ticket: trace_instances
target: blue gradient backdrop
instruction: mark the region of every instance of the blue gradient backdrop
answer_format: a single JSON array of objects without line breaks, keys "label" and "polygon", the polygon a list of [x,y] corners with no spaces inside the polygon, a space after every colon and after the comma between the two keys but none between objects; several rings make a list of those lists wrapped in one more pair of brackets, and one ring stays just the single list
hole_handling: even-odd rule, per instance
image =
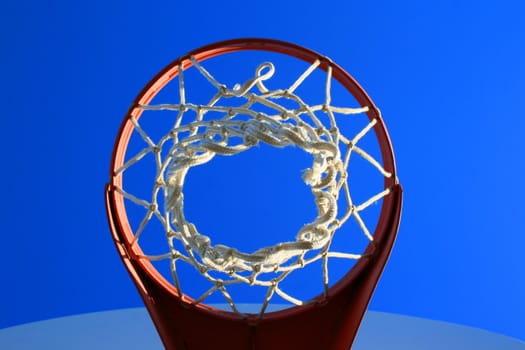
[{"label": "blue gradient backdrop", "polygon": [[2,194],[0,205],[1,239],[0,328],[67,315],[140,306],[140,300],[117,255],[107,227],[103,197],[114,136],[131,101],[150,78],[173,59],[195,47],[226,38],[257,36],[291,41],[322,52],[346,68],[365,87],[384,114],[395,148],[401,180],[405,190],[404,215],[396,246],[370,306],[372,310],[403,314],[473,326],[525,340],[525,245],[523,163],[525,124],[525,4],[519,0],[490,2],[446,0],[429,2],[411,0],[391,1],[193,1],[22,1],[4,3],[0,12],[0,64],[2,113],[0,117]]}]

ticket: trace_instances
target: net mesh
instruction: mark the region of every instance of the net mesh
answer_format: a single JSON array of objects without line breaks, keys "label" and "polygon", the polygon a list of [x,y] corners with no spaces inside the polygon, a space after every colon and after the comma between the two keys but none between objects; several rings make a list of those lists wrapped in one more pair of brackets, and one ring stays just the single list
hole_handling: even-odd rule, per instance
[{"label": "net mesh", "polygon": [[[338,107],[331,104],[332,67],[328,66],[324,86],[324,102],[318,105],[307,105],[295,91],[320,65],[319,60],[313,63],[286,89],[269,89],[264,83],[273,77],[275,66],[267,61],[258,66],[253,77],[230,88],[220,82],[192,56],[191,63],[215,90],[215,94],[207,104],[197,104],[186,101],[184,67],[180,64],[178,76],[179,104],[151,104],[137,106],[144,111],[173,111],[173,126],[156,143],[144,130],[135,116],[129,120],[146,146],[130,157],[116,173],[119,177],[150,153],[154,156],[156,171],[150,198],[145,199],[125,189],[123,185],[115,190],[134,204],[146,209],[146,213],[134,233],[132,245],[137,244],[149,221],[157,220],[162,224],[167,240],[167,253],[158,255],[145,255],[141,257],[151,260],[169,260],[175,288],[183,296],[183,287],[176,267],[181,263],[191,264],[212,286],[192,301],[199,304],[216,292],[221,293],[234,312],[240,312],[228,290],[231,285],[243,283],[267,288],[260,312],[262,316],[275,293],[296,306],[307,302],[282,289],[280,283],[293,271],[317,261],[322,261],[324,293],[329,293],[328,261],[332,258],[358,260],[362,254],[337,251],[330,248],[337,229],[353,217],[369,243],[374,239],[360,213],[390,193],[390,188],[382,189],[363,202],[354,204],[348,182],[348,166],[351,154],[355,153],[368,162],[384,177],[391,177],[378,160],[359,146],[360,140],[372,130],[378,120],[372,120],[350,138],[342,134],[336,122],[336,117],[365,113],[369,107]],[[261,142],[278,148],[295,146],[312,155],[312,166],[303,172],[302,179],[311,188],[317,210],[316,219],[298,230],[294,241],[281,242],[273,246],[264,247],[250,253],[225,245],[215,243],[184,216],[184,182],[190,168],[210,162],[216,155],[231,156],[248,150]],[[234,106],[222,102],[233,99],[241,102]],[[338,200],[343,195],[346,206],[340,207]],[[218,271],[228,278],[218,278],[212,271]],[[317,113],[326,115],[324,124]],[[190,111],[192,120],[187,121]],[[290,109],[290,100],[295,107]],[[213,118],[205,118],[213,113]]]}]

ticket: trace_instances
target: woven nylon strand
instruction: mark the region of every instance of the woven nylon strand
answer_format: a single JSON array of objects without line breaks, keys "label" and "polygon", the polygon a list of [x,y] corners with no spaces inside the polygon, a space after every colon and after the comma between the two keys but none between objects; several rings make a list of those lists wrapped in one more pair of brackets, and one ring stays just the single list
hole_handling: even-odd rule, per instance
[{"label": "woven nylon strand", "polygon": [[[291,271],[322,259],[324,290],[328,291],[328,258],[360,259],[361,254],[330,251],[331,242],[337,229],[353,216],[368,240],[373,241],[373,237],[361,217],[360,212],[390,193],[390,189],[383,189],[363,203],[354,204],[350,195],[347,170],[351,152],[356,153],[371,164],[385,177],[391,176],[378,161],[358,146],[360,139],[372,130],[377,121],[373,120],[350,139],[340,133],[336,123],[336,115],[352,115],[366,112],[368,107],[351,108],[331,106],[331,92],[332,68],[327,67],[324,104],[308,105],[294,92],[318,67],[320,62],[316,61],[287,89],[268,90],[264,82],[273,76],[275,69],[273,63],[265,62],[257,68],[254,77],[230,89],[220,82],[192,57],[190,62],[217,91],[207,105],[193,104],[186,101],[183,65],[179,65],[179,88],[180,100],[178,104],[152,104],[139,106],[142,110],[155,111],[165,110],[173,111],[174,119],[173,127],[158,142],[154,142],[134,117],[129,120],[146,144],[145,148],[129,159],[116,173],[121,174],[152,152],[156,161],[156,175],[150,201],[138,197],[122,188],[116,188],[122,196],[139,206],[146,208],[147,212],[134,234],[136,245],[150,220],[159,220],[165,229],[169,250],[165,255],[143,256],[151,261],[169,259],[175,286],[181,296],[183,292],[176,265],[183,262],[193,265],[202,276],[211,282],[212,287],[193,301],[198,304],[215,292],[221,292],[234,312],[239,312],[234,301],[228,292],[228,285],[244,283],[266,287],[267,291],[261,309],[261,316],[275,293],[293,304],[300,305],[305,302],[282,290],[279,284]],[[196,226],[185,219],[183,190],[185,178],[190,168],[210,161],[217,155],[231,156],[248,150],[262,142],[275,147],[298,147],[313,156],[312,166],[303,173],[303,180],[310,186],[318,212],[316,219],[298,230],[295,241],[284,242],[249,253],[227,246],[213,243],[209,237],[199,232]],[[236,107],[221,105],[221,100],[234,98],[244,101]],[[286,108],[278,102],[284,99],[294,102],[298,107],[294,109]],[[347,208],[338,208],[338,197],[345,195]],[[193,121],[183,124],[183,119],[190,110],[195,116]],[[325,113],[329,122],[324,125],[315,113]],[[214,277],[213,270],[228,275],[228,279]],[[209,120],[205,117],[211,112],[222,117]],[[266,106],[265,112],[256,109],[255,104]],[[176,249],[175,239],[182,243],[183,249]],[[169,152],[160,152],[169,145]],[[265,277],[265,273],[272,273],[272,278]],[[159,196],[163,204],[159,205]]]}]

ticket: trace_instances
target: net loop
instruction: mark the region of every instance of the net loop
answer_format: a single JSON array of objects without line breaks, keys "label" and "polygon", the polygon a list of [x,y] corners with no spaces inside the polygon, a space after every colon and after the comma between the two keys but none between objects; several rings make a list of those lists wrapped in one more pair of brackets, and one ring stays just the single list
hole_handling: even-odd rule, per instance
[{"label": "net loop", "polygon": [[[275,74],[275,65],[270,62],[260,63],[252,77],[230,89],[220,82],[193,57],[189,57],[192,64],[217,91],[208,104],[197,105],[187,101],[182,63],[179,70],[179,84],[180,100],[178,104],[150,104],[137,106],[145,111],[172,111],[176,115],[173,127],[156,144],[134,118],[129,119],[147,146],[118,171],[124,172],[149,153],[155,154],[157,172],[154,183],[151,203],[126,192],[122,188],[117,189],[125,198],[148,209],[148,214],[134,234],[137,242],[147,221],[157,218],[166,230],[170,252],[150,259],[171,258],[172,274],[179,292],[184,290],[177,273],[176,263],[189,263],[214,286],[195,299],[195,303],[201,302],[215,292],[221,293],[233,310],[238,310],[228,291],[229,284],[244,283],[268,288],[261,313],[275,293],[293,304],[302,305],[303,301],[288,294],[278,287],[291,271],[322,259],[324,271],[323,282],[326,290],[328,283],[328,258],[360,259],[360,254],[330,251],[330,245],[337,229],[353,216],[367,239],[372,242],[373,238],[359,213],[391,192],[387,188],[360,204],[353,203],[348,182],[348,165],[351,153],[355,153],[373,166],[385,177],[391,176],[375,158],[357,145],[362,137],[373,129],[376,121],[372,120],[352,138],[344,136],[337,125],[335,115],[340,113],[343,117],[368,111],[368,107],[338,107],[331,104],[331,66],[327,70],[327,77],[324,88],[325,100],[319,105],[308,105],[296,92],[301,85],[320,65],[319,59],[310,65],[289,87],[271,90],[264,84]],[[222,244],[215,244],[209,236],[201,233],[184,215],[184,182],[190,168],[210,162],[217,155],[232,156],[248,150],[261,143],[280,148],[294,146],[313,156],[311,167],[303,171],[302,179],[310,188],[318,211],[315,219],[298,230],[293,241],[286,241],[248,253]],[[238,106],[223,105],[220,101],[243,99]],[[159,191],[164,194],[164,207],[159,206],[156,198]],[[212,271],[224,273],[230,280],[213,277]],[[340,211],[338,201],[341,197],[347,201],[347,207]],[[186,122],[189,110],[197,116],[193,120]],[[179,240],[183,249],[176,249],[173,240]],[[296,103],[296,108],[287,107],[284,101]],[[324,123],[316,113],[325,113]],[[215,113],[213,119],[207,118],[211,111]],[[264,110],[256,109],[257,104],[264,106]],[[169,151],[161,156],[169,143]]]}]

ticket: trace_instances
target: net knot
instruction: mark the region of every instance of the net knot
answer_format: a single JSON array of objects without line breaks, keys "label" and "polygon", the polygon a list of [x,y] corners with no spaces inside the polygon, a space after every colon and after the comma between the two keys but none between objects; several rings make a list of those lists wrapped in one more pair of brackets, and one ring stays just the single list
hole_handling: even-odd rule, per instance
[{"label": "net knot", "polygon": [[224,287],[224,281],[220,279],[217,279],[215,282],[216,287],[219,289],[220,289]]},{"label": "net knot", "polygon": [[257,138],[252,136],[253,135],[245,135],[244,138],[244,145],[249,146],[249,147],[254,146],[258,144],[258,140]]}]

